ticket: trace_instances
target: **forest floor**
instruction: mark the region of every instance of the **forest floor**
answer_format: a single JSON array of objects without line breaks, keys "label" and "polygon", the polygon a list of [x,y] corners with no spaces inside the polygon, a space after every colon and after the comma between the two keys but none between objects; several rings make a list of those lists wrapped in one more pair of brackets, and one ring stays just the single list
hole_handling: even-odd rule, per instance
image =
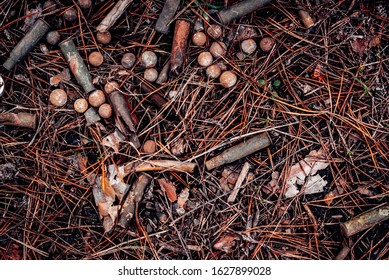
[{"label": "forest floor", "polygon": [[[155,68],[159,73],[171,57],[175,20],[167,34],[158,33],[154,27],[165,1],[134,0],[109,30],[113,38],[105,45],[96,40],[96,28],[117,1],[95,1],[90,8],[81,9],[75,1],[57,1],[54,8],[43,8],[43,1],[2,1],[0,8],[0,65],[4,63],[13,49],[40,16],[65,39],[72,38],[90,74],[95,88],[107,91],[106,83],[116,82],[125,107],[120,110],[108,92],[105,96],[115,109],[112,117],[91,121],[73,109],[74,100],[89,96],[76,80],[59,46],[48,44],[44,36],[22,60],[9,71],[0,68],[0,164],[0,259],[7,259],[292,259],[389,259],[389,238],[387,217],[349,234],[344,229],[346,221],[354,221],[361,213],[388,206],[389,182],[389,28],[389,6],[386,1],[332,0],[304,0],[298,9],[294,1],[276,0],[256,11],[222,26],[222,36],[216,40],[208,36],[205,45],[197,46],[190,40],[195,31],[206,31],[212,23],[219,24],[215,13],[239,1],[181,1],[176,18],[192,23],[182,67],[161,83],[146,81],[140,58],[145,51],[154,51],[158,59]],[[198,64],[198,54],[209,50],[214,41],[224,42],[227,52],[215,60],[223,71],[232,71],[237,77],[237,83],[225,89],[218,79],[208,78],[205,68]],[[67,93],[67,104],[56,108],[49,101],[50,93],[58,87]],[[229,155],[233,160],[211,169],[207,164],[216,156],[239,144]],[[26,128],[8,119],[26,112],[36,119],[36,126]],[[100,67],[92,66],[87,58],[92,51],[99,51],[105,60]],[[241,43],[250,37],[259,47],[251,54],[243,54]],[[123,53],[135,53],[136,64],[127,70],[121,63]],[[304,10],[315,21],[312,27],[305,25],[298,10]],[[77,16],[73,22],[62,19],[69,8],[74,8]],[[259,141],[269,142],[247,153],[243,152]],[[271,42],[269,50],[259,44],[266,36]],[[172,167],[158,167],[166,160],[174,161]],[[129,120],[118,113],[129,111]],[[135,129],[128,128],[128,123],[133,123]],[[140,147],[133,138],[139,138]]]}]

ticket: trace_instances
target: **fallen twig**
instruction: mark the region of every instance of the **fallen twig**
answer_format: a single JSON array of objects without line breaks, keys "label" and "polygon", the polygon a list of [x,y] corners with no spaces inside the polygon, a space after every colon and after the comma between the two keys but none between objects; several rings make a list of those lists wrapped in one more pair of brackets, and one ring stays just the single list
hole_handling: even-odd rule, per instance
[{"label": "fallen twig", "polygon": [[120,216],[118,224],[124,228],[128,225],[129,222],[133,217],[135,213],[136,204],[140,202],[143,196],[145,188],[149,185],[152,179],[148,174],[142,173],[133,184],[132,188],[128,194],[126,199],[121,209]]},{"label": "fallen twig", "polygon": [[163,171],[167,170],[179,172],[186,172],[193,173],[196,166],[195,163],[175,161],[171,160],[150,160],[146,162],[141,162],[141,161],[134,163],[129,163],[124,165],[124,177],[133,172],[158,171]]},{"label": "fallen twig", "polygon": [[130,130],[130,140],[134,145],[137,149],[141,146],[137,135],[135,126],[131,118],[131,114],[128,107],[125,99],[123,94],[118,91],[114,91],[109,94],[109,98],[112,104],[114,110],[117,117],[121,117],[126,124]]},{"label": "fallen twig", "polygon": [[227,202],[231,203],[235,201],[237,195],[241,187],[243,182],[247,176],[248,173],[250,168],[250,164],[247,162],[245,162],[240,173],[233,190],[227,200]]},{"label": "fallen twig", "polygon": [[270,145],[271,141],[267,133],[263,133],[251,138],[246,141],[232,147],[231,147],[223,152],[221,154],[210,159],[205,163],[207,170],[211,170],[223,165],[233,162],[251,154],[260,150]]},{"label": "fallen twig", "polygon": [[102,21],[96,28],[97,31],[102,32],[107,32],[113,24],[114,25],[117,20],[123,13],[127,7],[133,0],[119,0],[111,10]]},{"label": "fallen twig", "polygon": [[385,205],[363,213],[341,224],[341,229],[343,233],[346,237],[349,237],[364,230],[369,228],[386,220],[389,219],[389,205]]}]

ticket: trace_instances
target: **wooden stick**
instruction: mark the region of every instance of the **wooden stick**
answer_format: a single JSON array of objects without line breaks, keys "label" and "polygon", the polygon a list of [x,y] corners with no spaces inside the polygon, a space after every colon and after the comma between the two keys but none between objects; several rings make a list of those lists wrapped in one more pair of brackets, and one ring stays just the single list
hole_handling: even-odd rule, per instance
[{"label": "wooden stick", "polygon": [[16,114],[14,113],[0,113],[0,124],[12,125],[14,126],[23,127],[33,129],[37,128],[36,127],[36,118],[35,114],[25,113],[26,112],[21,112]]},{"label": "wooden stick", "polygon": [[170,61],[170,76],[177,76],[180,74],[184,61],[186,57],[186,53],[187,45],[191,24],[188,20],[176,20],[171,54]]},{"label": "wooden stick", "polygon": [[137,161],[139,162],[125,164],[124,167],[123,177],[124,177],[133,172],[157,171],[167,171],[186,172],[193,173],[196,166],[195,163],[175,161],[171,160],[150,160],[146,162]]},{"label": "wooden stick", "polygon": [[141,200],[143,196],[144,192],[146,188],[150,183],[152,179],[148,174],[142,173],[137,179],[134,183],[122,207],[118,224],[119,225],[124,228],[125,228],[133,217],[135,213],[136,204],[138,204]]},{"label": "wooden stick", "polygon": [[120,116],[126,124],[130,130],[130,140],[134,145],[137,149],[141,146],[137,135],[135,126],[131,118],[131,114],[130,112],[123,94],[118,91],[114,91],[109,94],[109,98],[111,102],[116,115],[118,117]]},{"label": "wooden stick", "polygon": [[363,213],[341,224],[341,229],[345,236],[348,237],[367,229],[384,221],[389,219],[389,204],[388,204]]},{"label": "wooden stick", "polygon": [[169,76],[170,64],[170,60],[167,62],[166,62],[164,66],[160,72],[156,81],[157,84],[163,84],[168,81]]},{"label": "wooden stick", "polygon": [[159,16],[155,26],[155,30],[164,34],[168,34],[170,24],[179,6],[180,1],[178,0],[166,0],[164,6],[160,15]]},{"label": "wooden stick", "polygon": [[112,27],[128,6],[133,0],[119,0],[116,4],[96,28],[97,31],[102,32],[106,32]]},{"label": "wooden stick", "polygon": [[267,133],[262,133],[258,135],[251,138],[246,141],[232,147],[226,150],[219,155],[210,159],[205,163],[207,170],[211,170],[223,165],[233,162],[251,154],[269,146],[272,143]]},{"label": "wooden stick", "polygon": [[228,203],[230,203],[234,202],[239,191],[241,187],[243,182],[247,176],[248,173],[251,166],[250,165],[248,162],[245,162],[240,173],[236,182],[233,190],[229,196],[227,200]]},{"label": "wooden stick", "polygon": [[162,96],[158,93],[156,92],[151,94],[150,93],[153,91],[150,87],[143,83],[141,85],[141,90],[146,94],[150,94],[149,96],[148,97],[155,105],[158,109],[162,109],[164,106],[168,101]]}]

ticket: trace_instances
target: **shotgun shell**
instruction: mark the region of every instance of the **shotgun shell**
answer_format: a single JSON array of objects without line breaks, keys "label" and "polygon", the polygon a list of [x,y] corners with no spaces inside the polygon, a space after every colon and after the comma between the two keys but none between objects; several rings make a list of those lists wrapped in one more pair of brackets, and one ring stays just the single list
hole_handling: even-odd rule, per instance
[{"label": "shotgun shell", "polygon": [[92,79],[90,74],[72,39],[63,40],[59,45],[65,57],[65,58],[69,65],[69,67],[75,77],[77,81],[82,87],[86,93],[92,92],[95,88],[92,82]]},{"label": "shotgun shell", "polygon": [[3,65],[7,70],[11,71],[17,62],[21,61],[38,42],[48,31],[50,29],[50,25],[42,19],[38,19],[32,27],[28,32],[14,48],[10,54],[10,57],[5,61]]},{"label": "shotgun shell", "polygon": [[160,15],[159,16],[155,26],[155,30],[164,34],[168,34],[170,24],[179,6],[180,2],[179,0],[166,0],[164,6]]},{"label": "shotgun shell", "polygon": [[242,17],[260,8],[268,3],[272,1],[273,0],[243,0],[245,1],[238,2],[238,3],[220,11],[217,14],[220,20],[223,24],[226,24],[230,22],[235,19]]},{"label": "shotgun shell", "polygon": [[189,34],[191,25],[189,21],[183,20],[177,20],[175,24],[175,29],[174,33],[172,49],[170,63],[170,76],[174,76],[178,75],[183,65],[186,54],[186,51]]}]

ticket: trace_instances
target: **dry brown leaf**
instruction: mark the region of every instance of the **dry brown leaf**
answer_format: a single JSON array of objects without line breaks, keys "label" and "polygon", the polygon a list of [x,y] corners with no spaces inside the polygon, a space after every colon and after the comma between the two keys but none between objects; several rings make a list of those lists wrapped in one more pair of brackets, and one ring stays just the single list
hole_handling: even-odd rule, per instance
[{"label": "dry brown leaf", "polygon": [[286,183],[287,187],[285,194],[284,194],[286,198],[290,198],[296,196],[299,192],[298,185],[302,186],[304,193],[309,194],[320,192],[322,192],[324,187],[327,183],[320,175],[314,176],[320,170],[326,169],[329,165],[328,161],[325,160],[324,154],[322,150],[317,151],[313,150],[309,154],[306,158],[300,161],[294,165],[289,169],[288,176]]},{"label": "dry brown leaf", "polygon": [[214,249],[223,251],[227,253],[228,253],[232,252],[232,248],[236,245],[236,241],[239,240],[239,236],[238,236],[235,234],[231,233],[227,233],[218,240],[213,246]]},{"label": "dry brown leaf", "polygon": [[334,193],[332,191],[330,192],[329,193],[325,195],[324,200],[325,203],[329,206],[331,204],[335,197]]},{"label": "dry brown leaf", "polygon": [[164,178],[157,180],[162,189],[166,194],[168,198],[171,202],[175,202],[177,199],[176,188],[174,184],[169,180]]},{"label": "dry brown leaf", "polygon": [[181,138],[176,141],[176,142],[172,144],[171,150],[172,154],[176,156],[180,156],[180,155],[184,154],[187,147],[187,146],[184,139],[182,138]]},{"label": "dry brown leaf", "polygon": [[356,38],[351,42],[351,46],[353,50],[359,54],[359,56],[362,56],[365,50],[367,50],[369,45],[369,41],[365,38]]},{"label": "dry brown leaf", "polygon": [[50,78],[50,85],[56,86],[61,82],[66,81],[70,81],[71,78],[69,69],[67,68],[65,68],[62,72]]},{"label": "dry brown leaf", "polygon": [[112,148],[116,153],[118,153],[120,149],[120,143],[125,141],[125,137],[120,131],[116,130],[114,132],[103,138],[102,143],[104,146]]},{"label": "dry brown leaf", "polygon": [[189,190],[190,192],[189,188],[184,188],[180,193],[178,197],[177,204],[179,208],[184,208],[185,205],[189,198]]},{"label": "dry brown leaf", "polygon": [[116,197],[121,201],[131,186],[123,182],[124,173],[124,166],[118,166],[118,167],[112,164],[108,166],[108,170],[109,182],[110,186],[114,189]]}]

